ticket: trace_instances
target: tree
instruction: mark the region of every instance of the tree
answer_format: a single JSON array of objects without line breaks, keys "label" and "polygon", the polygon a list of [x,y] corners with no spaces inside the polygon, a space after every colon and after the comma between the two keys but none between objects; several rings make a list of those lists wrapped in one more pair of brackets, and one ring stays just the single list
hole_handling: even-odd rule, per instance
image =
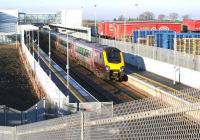
[{"label": "tree", "polygon": [[139,15],[139,19],[142,20],[151,20],[155,19],[155,15],[151,12],[148,11],[144,12],[143,13]]},{"label": "tree", "polygon": [[124,15],[120,15],[118,18],[119,21],[124,21],[125,19]]},{"label": "tree", "polygon": [[179,16],[178,13],[172,12],[174,13],[170,13],[169,15],[169,19],[173,20],[177,20]]},{"label": "tree", "polygon": [[113,21],[117,21],[116,17],[115,19],[114,17]]},{"label": "tree", "polygon": [[190,15],[186,14],[187,15],[183,15],[182,17],[183,21],[185,19],[190,19]]},{"label": "tree", "polygon": [[161,20],[162,20],[166,19],[166,15],[162,14],[160,14],[159,16],[158,14],[158,19]]}]

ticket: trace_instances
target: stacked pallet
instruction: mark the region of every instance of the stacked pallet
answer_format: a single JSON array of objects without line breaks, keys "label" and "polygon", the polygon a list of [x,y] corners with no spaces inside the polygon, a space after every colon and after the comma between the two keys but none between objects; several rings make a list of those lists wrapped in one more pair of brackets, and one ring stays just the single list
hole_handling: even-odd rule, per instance
[{"label": "stacked pallet", "polygon": [[178,51],[183,52],[188,54],[199,55],[200,55],[200,38],[177,38],[176,46],[175,50]]},{"label": "stacked pallet", "polygon": [[138,44],[143,45],[147,45],[147,38],[138,38]]},{"label": "stacked pallet", "polygon": [[154,35],[151,35],[147,36],[147,46],[155,46],[155,36]]}]

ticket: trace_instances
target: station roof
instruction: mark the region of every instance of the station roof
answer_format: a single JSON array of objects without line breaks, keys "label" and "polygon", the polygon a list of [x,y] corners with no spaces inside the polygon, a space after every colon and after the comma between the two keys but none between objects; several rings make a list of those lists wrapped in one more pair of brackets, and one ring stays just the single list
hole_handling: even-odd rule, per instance
[{"label": "station roof", "polygon": [[90,32],[90,28],[86,27],[67,27],[66,25],[58,24],[50,24],[50,27],[55,27],[64,29],[78,32],[88,33],[89,30]]},{"label": "station roof", "polygon": [[35,26],[31,25],[20,25],[20,28],[25,31],[32,31],[39,30],[39,28]]}]

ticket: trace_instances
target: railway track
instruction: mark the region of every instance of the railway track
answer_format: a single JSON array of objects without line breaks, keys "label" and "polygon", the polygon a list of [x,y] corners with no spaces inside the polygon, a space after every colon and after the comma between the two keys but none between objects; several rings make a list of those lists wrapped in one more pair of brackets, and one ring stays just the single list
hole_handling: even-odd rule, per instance
[{"label": "railway track", "polygon": [[[141,99],[147,97],[147,94],[144,94],[144,92],[140,90],[133,88],[130,87],[126,84],[122,82],[122,83],[110,81],[105,81],[97,77],[91,72],[89,71],[85,68],[77,64],[72,61],[70,61],[70,75],[78,82],[96,98],[100,101],[103,102],[113,101],[114,105],[115,104]],[[66,56],[63,52],[56,50],[53,49],[52,52],[52,59],[59,65],[64,69],[65,69],[66,63]]]}]

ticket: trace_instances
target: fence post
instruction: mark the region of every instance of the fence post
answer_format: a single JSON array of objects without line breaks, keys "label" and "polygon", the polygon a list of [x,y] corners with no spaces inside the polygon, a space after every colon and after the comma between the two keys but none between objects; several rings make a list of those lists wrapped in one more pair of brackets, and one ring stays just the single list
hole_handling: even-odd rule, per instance
[{"label": "fence post", "polygon": [[38,116],[37,111],[38,108],[36,103],[35,107],[36,111],[36,122],[38,121],[38,117],[37,114]]},{"label": "fence post", "polygon": [[84,140],[84,113],[85,112],[81,111],[81,140]]},{"label": "fence post", "polygon": [[7,124],[7,108],[8,107],[4,106],[4,126],[8,125]]}]

